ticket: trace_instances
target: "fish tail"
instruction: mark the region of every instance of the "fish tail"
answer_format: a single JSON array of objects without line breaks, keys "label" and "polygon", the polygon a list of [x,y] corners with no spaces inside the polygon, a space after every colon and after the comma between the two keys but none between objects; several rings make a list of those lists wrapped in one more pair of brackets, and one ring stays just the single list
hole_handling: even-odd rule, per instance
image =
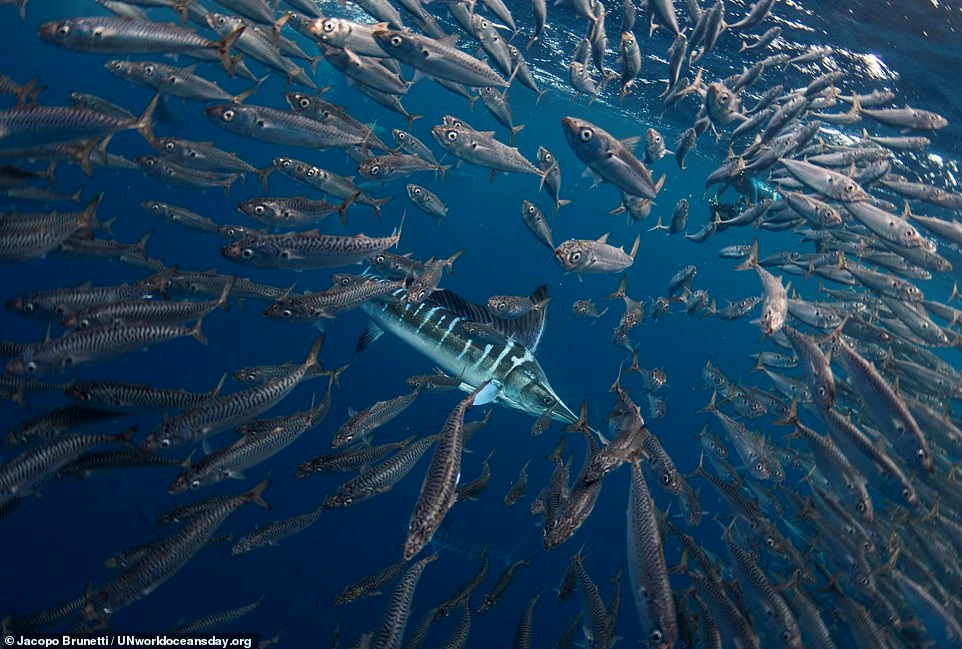
[{"label": "fish tail", "polygon": [[230,56],[230,52],[239,38],[246,28],[246,25],[243,25],[234,30],[223,39],[214,44],[218,51],[221,62],[230,77],[234,77],[234,68],[236,61]]},{"label": "fish tail", "polygon": [[262,187],[265,191],[269,191],[268,186],[268,177],[275,169],[274,165],[257,170],[256,172],[260,179]]},{"label": "fish tail", "polygon": [[102,229],[101,224],[97,221],[96,214],[98,207],[104,196],[103,191],[92,198],[78,219],[78,226],[80,230],[84,231],[85,235],[89,234],[92,238],[92,229]]},{"label": "fish tail", "polygon": [[711,398],[708,404],[697,411],[700,412],[716,412],[717,410],[716,402],[717,394],[717,390],[713,390]]},{"label": "fish tail", "polygon": [[[553,216],[557,216],[559,212],[560,208],[571,203],[571,200],[565,199],[559,199],[555,201],[553,212]],[[621,210],[622,212],[624,208],[622,206]]]},{"label": "fish tail", "polygon": [[627,279],[627,274],[623,274],[618,288],[616,291],[605,296],[605,299],[615,299],[622,298],[626,297]]},{"label": "fish tail", "polygon": [[254,486],[251,490],[244,494],[244,498],[246,502],[252,502],[264,508],[270,509],[270,505],[264,499],[262,495],[265,490],[269,487],[271,483],[270,479],[266,479]]},{"label": "fish tail", "polygon": [[[343,225],[347,226],[347,219],[346,214],[347,210],[355,201],[360,195],[360,191],[347,198],[342,203],[337,209],[338,214]],[[380,219],[380,214],[379,210],[375,211]]]},{"label": "fish tail", "polygon": [[734,271],[741,271],[753,268],[758,268],[758,242],[757,237],[753,242],[749,257],[742,263],[734,267]]},{"label": "fish tail", "polygon": [[322,332],[313,344],[305,360],[304,365],[307,371],[308,370],[321,367],[318,356],[324,342],[325,336]]},{"label": "fish tail", "polygon": [[236,281],[236,276],[231,276],[226,282],[217,300],[215,301],[213,309],[220,308],[225,311],[229,311],[229,306],[228,301],[229,295]]},{"label": "fish tail", "polygon": [[204,318],[208,314],[202,314],[197,320],[194,326],[189,331],[190,335],[197,339],[200,343],[206,345],[208,341],[202,329],[202,325]]}]

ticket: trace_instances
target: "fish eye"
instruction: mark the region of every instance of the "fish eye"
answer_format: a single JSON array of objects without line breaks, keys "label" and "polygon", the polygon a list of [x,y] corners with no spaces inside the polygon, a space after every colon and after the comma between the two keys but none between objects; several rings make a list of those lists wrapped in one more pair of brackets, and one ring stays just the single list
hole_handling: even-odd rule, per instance
[{"label": "fish eye", "polygon": [[507,308],[507,304],[505,301],[501,301],[497,303],[496,308],[498,311],[503,312]]},{"label": "fish eye", "polygon": [[259,205],[255,206],[253,210],[254,213],[258,215],[262,215],[265,211],[265,210],[264,206],[259,204]]},{"label": "fish eye", "polygon": [[369,172],[373,175],[378,175],[380,170],[379,165],[375,164],[370,167]]},{"label": "fish eye", "polygon": [[458,136],[457,132],[454,130],[449,130],[446,134],[447,139],[452,142],[456,140]]},{"label": "fish eye", "polygon": [[250,248],[245,248],[241,250],[241,256],[245,259],[251,259],[254,255],[254,251]]},{"label": "fish eye", "polygon": [[782,635],[783,641],[787,642],[791,640],[791,635],[787,630],[785,631],[784,631]]},{"label": "fish eye", "polygon": [[312,168],[307,171],[306,175],[309,177],[313,177],[317,175],[317,170],[314,168]]},{"label": "fish eye", "polygon": [[217,19],[218,23],[222,25],[226,23],[227,22],[225,17],[222,16]]},{"label": "fish eye", "polygon": [[170,447],[171,443],[170,439],[168,438],[164,438],[160,440],[160,447],[162,448],[166,448]]},{"label": "fish eye", "polygon": [[764,465],[760,462],[758,463],[756,463],[755,468],[756,472],[760,472],[764,469]]},{"label": "fish eye", "polygon": [[61,24],[59,28],[58,29],[58,34],[61,36],[66,36],[70,33],[70,29],[69,25],[65,24]]},{"label": "fish eye", "polygon": [[775,546],[775,542],[773,538],[771,537],[767,537],[766,540],[766,546],[770,548],[774,547]]},{"label": "fish eye", "polygon": [[666,472],[662,474],[661,479],[662,484],[667,485],[671,484],[672,480],[671,474]]},{"label": "fish eye", "polygon": [[193,489],[198,489],[200,486],[200,481],[196,479],[195,479],[190,482],[190,488]]},{"label": "fish eye", "polygon": [[544,158],[544,160],[550,162],[552,159],[552,154],[548,153],[545,153]]},{"label": "fish eye", "polygon": [[906,488],[901,491],[903,498],[908,499],[911,497],[911,491],[907,488]]},{"label": "fish eye", "polygon": [[400,47],[403,42],[402,36],[396,35],[390,39],[390,44],[394,47]]},{"label": "fish eye", "polygon": [[235,114],[234,110],[230,109],[224,111],[222,117],[225,121],[229,122],[233,120]]},{"label": "fish eye", "polygon": [[311,100],[305,97],[301,98],[299,102],[298,102],[301,107],[301,108],[305,108],[309,107],[311,104]]},{"label": "fish eye", "polygon": [[285,168],[290,168],[291,164],[291,161],[287,159],[283,159],[281,163],[281,166]]},{"label": "fish eye", "polygon": [[146,74],[151,76],[154,72],[154,66],[152,65],[146,65],[143,69]]},{"label": "fish eye", "polygon": [[547,406],[553,405],[555,401],[553,397],[549,396],[546,396],[542,398],[542,400],[543,404]]},{"label": "fish eye", "polygon": [[662,631],[659,629],[653,629],[651,632],[651,638],[655,643],[660,643],[664,637]]},{"label": "fish eye", "polygon": [[927,456],[926,450],[922,448],[918,448],[920,449],[917,449],[916,454],[918,458],[923,459]]},{"label": "fish eye", "polygon": [[583,254],[579,251],[575,251],[569,255],[568,259],[570,263],[576,263],[581,259],[582,255]]},{"label": "fish eye", "polygon": [[38,367],[36,363],[32,361],[26,363],[25,368],[28,374],[29,373],[34,373],[37,371]]},{"label": "fish eye", "polygon": [[330,32],[334,30],[335,28],[335,24],[331,21],[325,21],[322,26],[322,30],[326,32]]},{"label": "fish eye", "polygon": [[480,22],[482,29],[487,29],[489,25],[488,21],[486,19],[482,19]]},{"label": "fish eye", "polygon": [[22,309],[24,313],[31,314],[34,312],[35,308],[34,304],[30,302],[28,302],[23,305]]},{"label": "fish eye", "polygon": [[588,142],[592,138],[593,134],[592,129],[585,128],[580,131],[579,137],[582,142]]},{"label": "fish eye", "polygon": [[859,501],[856,506],[857,511],[861,513],[864,513],[866,509],[865,503],[861,501]]},{"label": "fish eye", "polygon": [[414,194],[420,194],[421,192],[421,188],[417,187],[419,188],[415,188],[412,190]]},{"label": "fish eye", "polygon": [[176,148],[173,142],[169,142],[165,143],[164,148],[168,151],[172,151]]},{"label": "fish eye", "polygon": [[380,264],[384,263],[386,257],[383,254],[375,256],[374,261],[375,259],[375,263]]},{"label": "fish eye", "polygon": [[286,319],[292,318],[293,314],[293,313],[291,309],[285,309],[281,311],[281,316]]},{"label": "fish eye", "polygon": [[243,378],[243,381],[247,383],[254,383],[257,379],[256,374],[252,373],[245,374]]}]

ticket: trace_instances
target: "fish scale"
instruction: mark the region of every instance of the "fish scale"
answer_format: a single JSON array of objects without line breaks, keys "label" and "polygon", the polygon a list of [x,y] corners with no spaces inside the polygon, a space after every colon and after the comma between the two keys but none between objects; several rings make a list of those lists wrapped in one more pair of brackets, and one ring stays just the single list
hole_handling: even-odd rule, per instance
[{"label": "fish scale", "polygon": [[675,608],[656,516],[656,510],[639,463],[636,459],[632,464],[632,475],[627,513],[627,526],[628,568],[635,604],[644,631],[649,640],[649,646],[667,648],[674,647],[677,630]]},{"label": "fish scale", "polygon": [[254,418],[286,397],[301,381],[309,370],[318,366],[317,356],[324,339],[323,335],[316,340],[305,363],[287,375],[247,389],[210,400],[168,420],[148,435],[142,444],[144,449],[170,448],[200,441],[214,434]]},{"label": "fish scale", "polygon": [[338,605],[356,601],[363,598],[373,596],[380,593],[383,588],[395,582],[408,563],[403,558],[384,569],[357,582],[348,586],[335,597],[332,603]]},{"label": "fish scale", "polygon": [[583,565],[582,558],[580,552],[572,556],[571,560],[575,567],[575,571],[582,595],[582,606],[585,617],[585,624],[584,629],[587,639],[587,648],[592,649],[604,649],[610,645],[610,639],[606,637],[607,625],[607,611],[597,586],[591,579]]},{"label": "fish scale", "polygon": [[210,392],[194,393],[185,390],[156,388],[148,384],[131,384],[100,381],[96,382],[71,382],[64,387],[65,396],[93,405],[119,409],[138,408],[167,410],[187,408],[207,401],[217,396],[220,385]]},{"label": "fish scale", "polygon": [[178,324],[202,318],[226,304],[233,282],[229,280],[224,287],[220,297],[216,300],[203,302],[195,301],[176,302],[168,301],[141,300],[111,303],[107,305],[86,308],[68,315],[64,320],[63,324],[68,327],[80,326],[84,328],[124,323],[131,324],[139,322],[155,324]]},{"label": "fish scale", "polygon": [[34,446],[0,467],[0,505],[7,504],[15,498],[30,494],[34,489],[60,469],[78,458],[89,449],[104,443],[115,442],[128,443],[134,429],[130,429],[117,435],[97,434],[81,434],[65,436]]},{"label": "fish scale", "polygon": [[364,302],[382,297],[404,287],[405,281],[385,281],[375,280],[356,283],[346,286],[339,286],[320,292],[278,300],[265,311],[265,315],[275,318],[278,314],[284,319],[289,320],[293,317],[305,318],[312,321],[322,317],[331,317],[340,312],[356,307]]},{"label": "fish scale", "polygon": [[294,442],[303,434],[318,424],[324,417],[329,409],[331,380],[323,404],[308,411],[285,417],[279,421],[271,423],[271,428],[255,432],[248,429],[243,438],[231,446],[220,449],[207,455],[197,463],[184,470],[171,485],[169,493],[181,493],[187,490],[209,485],[229,477],[241,477],[245,469],[250,468],[267,460]]},{"label": "fish scale", "polygon": [[162,342],[192,335],[202,343],[206,342],[201,328],[202,318],[192,327],[180,327],[139,323],[127,325],[108,325],[75,332],[61,337],[31,346],[18,358],[13,359],[7,367],[8,373],[39,375],[46,372],[66,370],[82,363],[100,360]]},{"label": "fish scale", "polygon": [[245,553],[266,545],[276,545],[281,540],[306,529],[315,523],[324,509],[320,506],[314,510],[305,514],[277,521],[258,529],[244,537],[233,546],[230,554],[234,556]]},{"label": "fish scale", "polygon": [[362,411],[355,413],[351,411],[349,419],[339,427],[332,439],[331,446],[335,448],[363,439],[377,428],[394,419],[410,406],[419,394],[421,389],[416,388],[413,392],[387,400],[379,401]]},{"label": "fish scale", "polygon": [[200,633],[208,630],[220,628],[232,623],[242,617],[255,610],[260,604],[263,599],[263,595],[254,602],[218,613],[202,617],[183,624],[180,624],[170,630],[170,633],[180,633],[184,634],[195,633]]},{"label": "fish scale", "polygon": [[345,506],[361,502],[390,489],[406,476],[415,466],[423,455],[437,439],[438,435],[430,435],[401,449],[393,456],[376,465],[369,468],[337,488],[335,492],[327,497],[324,502],[325,507]]},{"label": "fish scale", "polygon": [[463,602],[468,600],[472,592],[478,588],[486,579],[489,565],[487,546],[485,546],[481,554],[481,565],[475,574],[443,603],[437,607],[435,619],[441,619],[452,614],[456,607]]},{"label": "fish scale", "polygon": [[247,502],[254,502],[266,508],[267,504],[260,495],[270,484],[270,480],[265,480],[247,492],[230,497],[220,498],[174,533],[158,542],[151,550],[127,568],[124,572],[95,591],[88,592],[88,607],[92,608],[97,616],[106,618],[118,609],[143,598],[176,573],[206,544],[221,525],[234,511]]},{"label": "fish scale", "polygon": [[399,649],[409,617],[415,589],[423,571],[429,564],[437,559],[437,555],[430,555],[412,564],[398,582],[387,605],[378,629],[370,645],[371,649]]},{"label": "fish scale", "polygon": [[478,392],[486,386],[486,381],[473,391],[452,410],[438,436],[438,440],[411,516],[404,548],[404,556],[409,559],[415,555],[429,542],[456,500],[456,488],[460,478],[463,443],[464,413],[471,407]]},{"label": "fish scale", "polygon": [[368,257],[396,245],[400,237],[400,228],[390,237],[369,237],[362,234],[350,236],[326,235],[315,232],[272,235],[261,235],[243,239],[221,249],[221,256],[256,266],[300,270],[321,268],[359,263]]}]

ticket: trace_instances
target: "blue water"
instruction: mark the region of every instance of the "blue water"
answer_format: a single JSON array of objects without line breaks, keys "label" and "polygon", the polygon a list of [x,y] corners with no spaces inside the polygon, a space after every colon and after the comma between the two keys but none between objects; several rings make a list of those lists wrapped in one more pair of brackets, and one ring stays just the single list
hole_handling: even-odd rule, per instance
[{"label": "blue water", "polygon": [[[700,245],[662,232],[646,232],[660,214],[667,221],[678,198],[691,203],[690,233],[708,219],[703,180],[723,158],[726,146],[703,136],[682,174],[670,155],[653,166],[669,177],[649,220],[636,225],[606,213],[619,204],[612,186],[593,188],[560,133],[561,116],[585,117],[619,137],[638,135],[654,125],[670,145],[694,119],[697,103],[689,99],[662,117],[659,113],[667,34],[642,39],[644,89],[619,106],[615,95],[589,105],[565,86],[567,56],[584,25],[552,6],[546,40],[526,53],[541,83],[553,86],[536,106],[534,94],[516,84],[509,92],[516,123],[526,124],[516,144],[530,160],[540,144],[552,150],[563,171],[562,197],[574,200],[552,223],[555,241],[610,235],[608,242],[628,248],[639,231],[642,245],[628,275],[629,292],[634,298],[665,296],[670,275],[688,263],[699,268],[694,284],[724,302],[760,293],[754,273],[735,274],[716,256],[719,248],[761,236],[763,254],[796,244],[792,235],[731,229]],[[344,586],[396,560],[427,461],[423,461],[394,491],[348,509],[326,511],[315,526],[275,547],[232,558],[226,544],[201,551],[183,570],[148,597],[116,614],[110,624],[118,630],[163,630],[181,621],[265,598],[261,606],[231,629],[270,636],[284,628],[281,647],[326,646],[336,622],[346,643],[378,624],[386,596],[335,608],[329,602]],[[568,543],[547,554],[528,506],[554,467],[540,459],[556,446],[560,425],[538,438],[529,437],[531,419],[497,406],[489,425],[475,437],[463,461],[462,480],[472,480],[493,448],[491,483],[479,501],[455,505],[440,537],[441,559],[426,570],[416,593],[411,626],[476,572],[479,549],[486,543],[494,555],[485,593],[509,561],[534,556],[493,610],[474,616],[469,647],[508,647],[519,615],[527,599],[545,590],[534,616],[535,647],[550,647],[579,606],[577,595],[559,606],[553,597],[571,555],[584,544],[587,568],[607,600],[610,578],[625,560],[626,469],[609,475],[592,517]],[[533,176],[500,176],[489,184],[487,171],[464,165],[439,183],[428,176],[412,179],[433,189],[451,208],[443,223],[409,208],[399,249],[421,259],[466,250],[442,285],[480,304],[491,294],[524,294],[547,282],[552,300],[539,359],[556,392],[574,409],[585,398],[596,427],[613,402],[607,390],[627,356],[609,342],[622,310],[620,301],[598,322],[572,319],[569,306],[578,298],[600,299],[617,287],[618,276],[566,276],[519,218],[521,199],[531,198],[548,214],[552,206]],[[188,498],[165,493],[175,471],[147,469],[51,483],[1,524],[0,613],[26,614],[70,599],[111,576],[101,563],[113,553],[166,532],[153,519]],[[853,75],[840,85],[846,93],[890,86],[904,91],[899,100],[940,112],[953,124],[935,137],[931,151],[951,161],[959,151],[960,95],[943,70],[959,56],[952,44],[959,11],[917,7],[907,23],[896,10],[872,11],[870,2],[805,2],[803,11],[783,2],[775,9],[791,39],[807,44],[831,43],[885,63],[874,82],[859,55],[832,59]],[[326,421],[241,481],[218,485],[198,494],[233,493],[270,474],[269,513],[252,506],[234,513],[222,530],[240,538],[255,525],[307,512],[347,476],[327,473],[301,482],[292,477],[297,463],[328,450],[330,437],[348,412],[406,391],[405,377],[433,370],[428,360],[389,335],[359,356],[353,351],[366,319],[358,312],[341,315],[328,328],[321,361],[327,367],[350,363]],[[329,273],[258,270],[232,264],[217,255],[223,239],[155,221],[140,208],[141,200],[156,199],[191,209],[218,222],[256,226],[234,209],[241,200],[264,194],[255,177],[236,184],[230,193],[171,188],[136,171],[98,171],[88,179],[76,167],[60,166],[56,186],[69,191],[82,185],[84,201],[102,190],[101,221],[115,216],[114,238],[131,243],[152,230],[147,252],[167,264],[197,271],[212,267],[269,284],[316,291],[329,285]],[[666,370],[668,416],[648,422],[683,472],[696,468],[699,446],[694,437],[709,417],[695,412],[709,400],[698,373],[709,357],[734,381],[763,385],[749,372],[759,330],[747,322],[692,319],[682,313],[647,322],[633,332],[641,366]],[[75,376],[209,390],[224,372],[249,365],[302,359],[318,331],[310,327],[277,324],[261,316],[262,303],[252,302],[205,319],[206,346],[186,338],[82,369]],[[33,0],[24,23],[7,7],[0,8],[5,72],[22,81],[39,74],[46,104],[66,104],[68,91],[99,93],[138,113],[151,100],[151,91],[122,84],[102,68],[108,56],[78,54],[47,46],[33,36],[42,21],[101,12],[92,1],[48,2]],[[138,280],[145,272],[116,262],[53,255],[0,268],[4,298],[89,281],[102,285]],[[263,168],[277,155],[292,156],[349,176],[355,168],[341,152],[283,148],[225,133],[206,120],[200,103],[173,101],[185,124],[158,123],[157,133],[214,143]],[[461,116],[478,129],[505,132],[480,105],[470,113],[467,102],[421,80],[403,101],[410,112],[423,115],[411,132],[431,144],[430,128],[445,112]],[[376,436],[382,442],[437,431],[460,393],[429,393]],[[370,191],[393,198],[379,223],[365,207],[351,208],[346,230],[333,216],[321,225],[322,232],[386,236],[396,227],[407,204],[403,181]],[[324,98],[347,106],[360,121],[375,122],[382,140],[407,123],[347,87],[322,63],[317,84],[334,86]],[[725,76],[758,59],[737,59],[738,38],[724,33],[716,52],[705,58],[708,80]],[[33,341],[43,337],[46,323],[1,310],[0,331],[4,340]],[[33,395],[30,412],[0,402],[3,427],[62,404],[59,395]],[[640,632],[626,577],[618,632],[625,647],[635,646]],[[707,488],[702,492],[706,517],[695,536],[718,551],[720,529],[709,517],[723,507]],[[531,458],[528,496],[506,511],[501,500],[523,464]],[[273,74],[249,102],[283,108],[284,80]],[[272,414],[307,409],[319,382],[300,385]],[[132,157],[150,149],[134,132],[117,135],[109,150]],[[804,85],[812,75],[791,71],[764,78],[756,87]],[[956,163],[926,160],[926,168],[935,182],[951,184]],[[270,195],[302,195],[310,192],[275,173],[270,179]],[[228,80],[212,65],[197,68],[234,94],[250,86],[245,79]],[[457,614],[434,626],[426,646],[439,646],[459,622]],[[508,2],[522,30],[531,30],[526,2]],[[149,432],[159,419],[145,416],[119,420],[111,430],[134,423]],[[951,282],[943,278],[922,284],[928,294],[947,295]],[[616,45],[619,8],[612,7],[608,22],[610,44]],[[807,299],[815,299],[816,280],[793,284]],[[567,441],[580,467],[584,444],[572,435]],[[648,413],[637,379],[625,383]],[[814,33],[788,27],[784,20],[812,26]],[[742,15],[742,3],[729,2],[729,16]],[[678,561],[677,545],[668,544],[668,563]],[[661,510],[671,502],[656,490],[654,497]],[[480,418],[486,410],[475,407],[468,419]],[[781,436],[765,419],[761,429]],[[641,12],[636,33],[646,30]]]}]

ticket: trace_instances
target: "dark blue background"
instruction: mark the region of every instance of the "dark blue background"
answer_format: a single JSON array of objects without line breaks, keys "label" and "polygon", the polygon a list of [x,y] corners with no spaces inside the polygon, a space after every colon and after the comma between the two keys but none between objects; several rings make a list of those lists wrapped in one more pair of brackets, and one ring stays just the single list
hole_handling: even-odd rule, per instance
[{"label": "dark blue background", "polygon": [[[565,83],[568,54],[584,28],[562,8],[551,7],[545,41],[526,52],[542,84],[553,86],[536,106],[534,94],[516,84],[509,90],[516,123],[525,123],[516,144],[530,160],[540,144],[554,152],[563,170],[562,196],[573,200],[552,224],[555,241],[611,234],[609,242],[629,249],[636,232],[644,235],[627,287],[635,299],[665,295],[670,275],[689,262],[699,267],[694,287],[707,289],[719,303],[761,292],[754,273],[733,274],[716,250],[760,236],[764,255],[794,244],[791,236],[732,229],[701,245],[646,229],[683,197],[691,202],[691,233],[707,220],[703,179],[723,158],[727,144],[702,137],[681,175],[671,155],[653,166],[669,177],[649,220],[637,225],[606,213],[618,204],[618,192],[608,185],[594,189],[562,137],[559,119],[567,114],[587,118],[619,137],[642,135],[649,125],[661,130],[669,147],[693,119],[698,105],[690,98],[666,115],[659,115],[668,37],[663,30],[640,41],[644,55],[642,90],[621,105],[575,97]],[[328,603],[345,585],[396,561],[427,459],[392,492],[351,508],[325,512],[313,528],[274,547],[230,558],[227,544],[203,550],[183,570],[149,597],[115,615],[113,627],[135,631],[161,630],[178,622],[266,597],[261,606],[232,629],[270,635],[284,627],[284,646],[324,646],[337,620],[347,643],[378,623],[386,596],[334,609]],[[572,540],[547,555],[527,506],[553,470],[542,458],[557,442],[558,425],[538,439],[528,435],[532,420],[499,407],[464,457],[462,479],[472,480],[491,449],[493,477],[481,501],[458,504],[449,514],[439,547],[451,546],[427,569],[418,588],[411,626],[474,573],[483,544],[495,554],[485,592],[509,560],[535,556],[495,608],[474,618],[470,646],[507,646],[526,599],[547,588],[534,614],[535,647],[552,647],[562,627],[578,610],[577,596],[558,607],[553,598],[571,553],[586,544],[586,566],[607,600],[610,577],[625,560],[626,469],[609,476],[591,519]],[[466,250],[442,285],[480,303],[493,294],[524,294],[546,281],[552,296],[547,331],[538,356],[555,389],[573,409],[586,398],[596,427],[612,401],[607,391],[626,355],[609,343],[623,306],[615,301],[601,322],[572,319],[569,306],[579,298],[600,299],[617,287],[618,276],[565,276],[519,218],[522,198],[533,199],[550,215],[551,204],[533,176],[500,176],[489,185],[486,171],[463,165],[442,182],[419,178],[451,207],[443,224],[410,208],[399,249],[422,259]],[[163,511],[186,500],[165,494],[174,471],[156,469],[52,483],[1,524],[0,612],[25,614],[79,595],[88,579],[101,584],[110,574],[100,565],[108,555],[161,533],[153,520]],[[358,409],[405,391],[405,377],[433,370],[427,360],[389,336],[360,356],[352,351],[365,323],[361,313],[348,313],[329,326],[322,361],[328,367],[350,362],[326,422],[240,481],[220,485],[199,495],[236,492],[271,472],[270,513],[249,506],[232,516],[222,529],[238,538],[260,523],[309,511],[347,475],[325,475],[298,482],[292,472],[300,461],[328,450],[330,436],[351,407]],[[220,223],[255,225],[235,210],[237,202],[263,193],[255,177],[235,185],[228,198],[218,189],[199,191],[171,188],[136,171],[97,171],[92,179],[65,164],[58,171],[58,188],[69,191],[82,184],[84,200],[102,190],[101,220],[116,217],[115,238],[133,242],[153,230],[147,251],[166,263],[197,271],[211,267],[279,286],[315,291],[328,285],[329,272],[262,271],[231,264],[218,256],[221,239],[152,220],[139,206],[144,199],[161,200],[192,209]],[[694,437],[709,417],[694,412],[709,400],[698,375],[708,356],[734,381],[758,382],[748,371],[759,331],[745,320],[731,323],[674,314],[633,331],[642,366],[666,368],[668,415],[648,422],[683,472],[695,469],[699,446]],[[262,303],[252,301],[206,319],[207,347],[187,338],[83,369],[77,376],[209,390],[224,372],[246,365],[302,359],[317,331],[309,327],[279,325],[261,316]],[[918,15],[909,24],[895,19],[888,33],[861,26],[874,3],[806,2],[802,13],[778,2],[776,15],[815,27],[815,33],[784,29],[804,43],[832,43],[856,52],[873,52],[903,75],[904,101],[944,112],[954,125],[936,137],[933,151],[956,155],[958,111],[954,83],[922,60],[907,59],[902,43],[923,44],[932,61],[956,60],[951,41],[914,35],[951,21],[958,14]],[[151,92],[121,83],[102,68],[108,58],[55,49],[34,38],[41,21],[100,12],[93,2],[32,1],[24,23],[7,7],[0,14],[5,72],[22,81],[38,74],[47,87],[44,103],[65,104],[70,90],[97,93],[138,112],[150,101]],[[55,256],[1,268],[4,297],[90,281],[102,285],[137,280],[144,272],[119,263]],[[157,133],[214,142],[262,168],[278,154],[302,159],[344,175],[355,169],[341,152],[282,148],[228,134],[207,122],[200,103],[174,103],[186,125],[157,124]],[[461,116],[477,128],[505,132],[480,105],[472,114],[466,102],[422,79],[403,102],[411,113],[426,115],[411,130],[437,152],[428,130],[445,113]],[[348,88],[322,63],[317,84],[335,86],[324,98],[342,104],[389,142],[391,127],[407,128],[404,120]],[[436,431],[459,395],[427,394],[376,437],[381,442]],[[402,181],[371,192],[393,197],[379,223],[363,205],[350,209],[347,230],[333,217],[321,225],[322,232],[388,235],[408,204]],[[736,35],[723,34],[717,52],[705,58],[707,80],[723,77],[760,58],[738,59]],[[1,311],[0,330],[5,340],[31,341],[42,337],[46,323]],[[865,92],[892,82],[868,80],[859,56],[849,52],[834,59],[852,73],[842,88]],[[505,512],[502,497],[526,460],[531,459],[528,497]],[[618,632],[633,646],[639,630],[626,576]],[[805,86],[815,69],[768,73],[756,88]],[[721,531],[710,519],[720,505],[707,489],[702,502],[708,514],[695,536],[716,550]],[[283,107],[284,80],[274,74],[248,102]],[[321,382],[302,384],[272,415],[306,408]],[[134,132],[117,135],[110,150],[132,157],[150,149]],[[250,86],[244,79],[227,80],[213,65],[197,69],[235,94]],[[271,195],[298,195],[310,192],[275,173],[270,180]],[[427,646],[438,646],[457,624],[458,614],[435,626]],[[2,402],[0,416],[7,427],[31,414]],[[530,31],[530,10],[524,2],[509,2],[520,27]],[[61,404],[59,396],[32,396],[32,414]],[[616,46],[620,8],[612,5],[608,21],[610,45]],[[577,471],[583,454],[581,438],[569,436]],[[936,296],[950,289],[941,279],[922,286]],[[647,414],[637,378],[625,382]],[[793,283],[811,300],[818,282]],[[135,419],[144,432],[158,425],[156,417]],[[728,3],[730,22],[744,10],[740,3]],[[677,561],[677,547],[668,545],[668,562]],[[654,493],[661,509],[671,501]],[[640,12],[638,34],[648,29]]]}]

